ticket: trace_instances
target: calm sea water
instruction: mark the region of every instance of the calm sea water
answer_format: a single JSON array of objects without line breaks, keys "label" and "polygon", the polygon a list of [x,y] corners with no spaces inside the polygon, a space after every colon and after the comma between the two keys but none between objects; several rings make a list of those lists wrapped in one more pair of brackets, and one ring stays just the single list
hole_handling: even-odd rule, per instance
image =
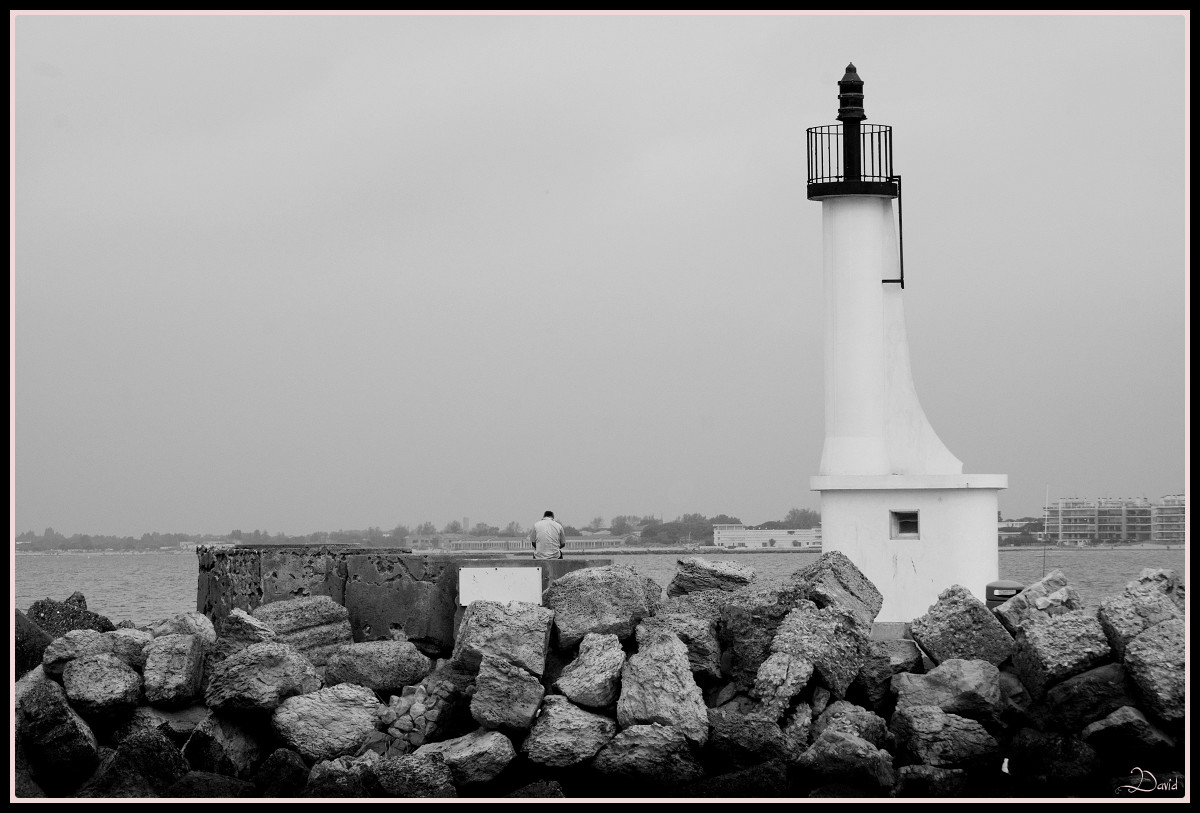
[{"label": "calm sea water", "polygon": [[[62,601],[78,590],[87,598],[88,608],[110,618],[115,624],[125,619],[142,625],[178,613],[196,610],[198,563],[195,553],[102,555],[97,554],[15,555],[13,594],[16,608],[26,610],[35,601],[47,597]],[[1054,569],[1061,569],[1086,603],[1095,604],[1115,593],[1147,567],[1173,569],[1185,575],[1185,550],[1130,549],[1118,550],[1037,550],[1000,551],[1000,577],[1028,584]],[[755,568],[758,584],[765,587],[778,586],[788,575],[814,561],[818,554],[811,552],[782,553],[704,554],[706,559],[730,561]],[[614,563],[628,564],[666,588],[673,577],[680,554],[647,553],[610,557]]]}]

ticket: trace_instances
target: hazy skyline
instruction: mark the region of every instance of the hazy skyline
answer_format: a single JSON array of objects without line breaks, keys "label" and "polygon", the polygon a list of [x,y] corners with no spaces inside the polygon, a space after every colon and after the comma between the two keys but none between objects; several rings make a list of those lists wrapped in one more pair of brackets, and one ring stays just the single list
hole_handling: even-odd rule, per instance
[{"label": "hazy skyline", "polygon": [[835,123],[838,78],[851,61],[864,81],[867,121],[893,126],[895,168],[904,178],[905,299],[914,382],[930,423],[967,472],[1009,475],[998,502],[1005,518],[1040,514],[1044,497],[1163,496],[1186,488],[1187,310],[1187,17],[1179,14],[959,15],[10,15],[13,77],[12,434],[14,529],[139,536],[144,532],[310,531],[458,520],[529,526],[547,509],[579,528],[596,516],[729,513],[756,524],[820,504],[808,481],[817,471],[823,441],[821,207],[805,198],[805,127]]}]

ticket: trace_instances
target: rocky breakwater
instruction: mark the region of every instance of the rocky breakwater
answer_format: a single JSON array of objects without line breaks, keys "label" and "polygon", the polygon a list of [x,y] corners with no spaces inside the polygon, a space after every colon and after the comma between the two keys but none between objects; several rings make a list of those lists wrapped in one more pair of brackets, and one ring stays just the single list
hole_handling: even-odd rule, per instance
[{"label": "rocky breakwater", "polygon": [[1171,571],[1148,571],[1097,608],[1082,608],[1064,576],[1056,570],[993,612],[960,586],[950,586],[905,635],[881,636],[874,622],[881,594],[846,557],[830,552],[790,576],[779,589],[757,589],[751,568],[685,557],[666,591],[624,564],[578,570],[553,581],[538,604],[476,601],[463,614],[450,649],[430,658],[396,630],[389,639],[352,642],[346,609],[325,595],[275,602],[250,612],[234,609],[214,623],[194,612],[140,628],[44,630],[18,611],[18,649],[29,668],[16,686],[17,797],[476,797],[974,797],[1182,795],[1184,693],[1183,584]]}]

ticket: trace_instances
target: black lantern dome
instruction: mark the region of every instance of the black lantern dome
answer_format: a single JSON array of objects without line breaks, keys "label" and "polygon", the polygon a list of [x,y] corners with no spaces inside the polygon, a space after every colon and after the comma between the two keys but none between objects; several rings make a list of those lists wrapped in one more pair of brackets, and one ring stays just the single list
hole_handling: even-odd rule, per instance
[{"label": "black lantern dome", "polygon": [[808,199],[815,200],[836,196],[857,195],[895,198],[899,195],[898,180],[892,169],[891,126],[862,124],[866,118],[863,103],[863,82],[851,62],[838,84],[840,105],[837,118],[842,124],[813,127],[807,129]]}]

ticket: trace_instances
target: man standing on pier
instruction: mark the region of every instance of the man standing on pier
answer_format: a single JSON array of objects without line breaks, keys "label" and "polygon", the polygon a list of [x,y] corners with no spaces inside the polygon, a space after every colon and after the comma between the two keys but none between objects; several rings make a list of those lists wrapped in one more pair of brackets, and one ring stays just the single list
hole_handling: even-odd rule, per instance
[{"label": "man standing on pier", "polygon": [[561,559],[566,545],[565,532],[562,525],[555,521],[553,511],[546,511],[542,519],[535,523],[530,532],[529,538],[534,550],[534,559]]}]

